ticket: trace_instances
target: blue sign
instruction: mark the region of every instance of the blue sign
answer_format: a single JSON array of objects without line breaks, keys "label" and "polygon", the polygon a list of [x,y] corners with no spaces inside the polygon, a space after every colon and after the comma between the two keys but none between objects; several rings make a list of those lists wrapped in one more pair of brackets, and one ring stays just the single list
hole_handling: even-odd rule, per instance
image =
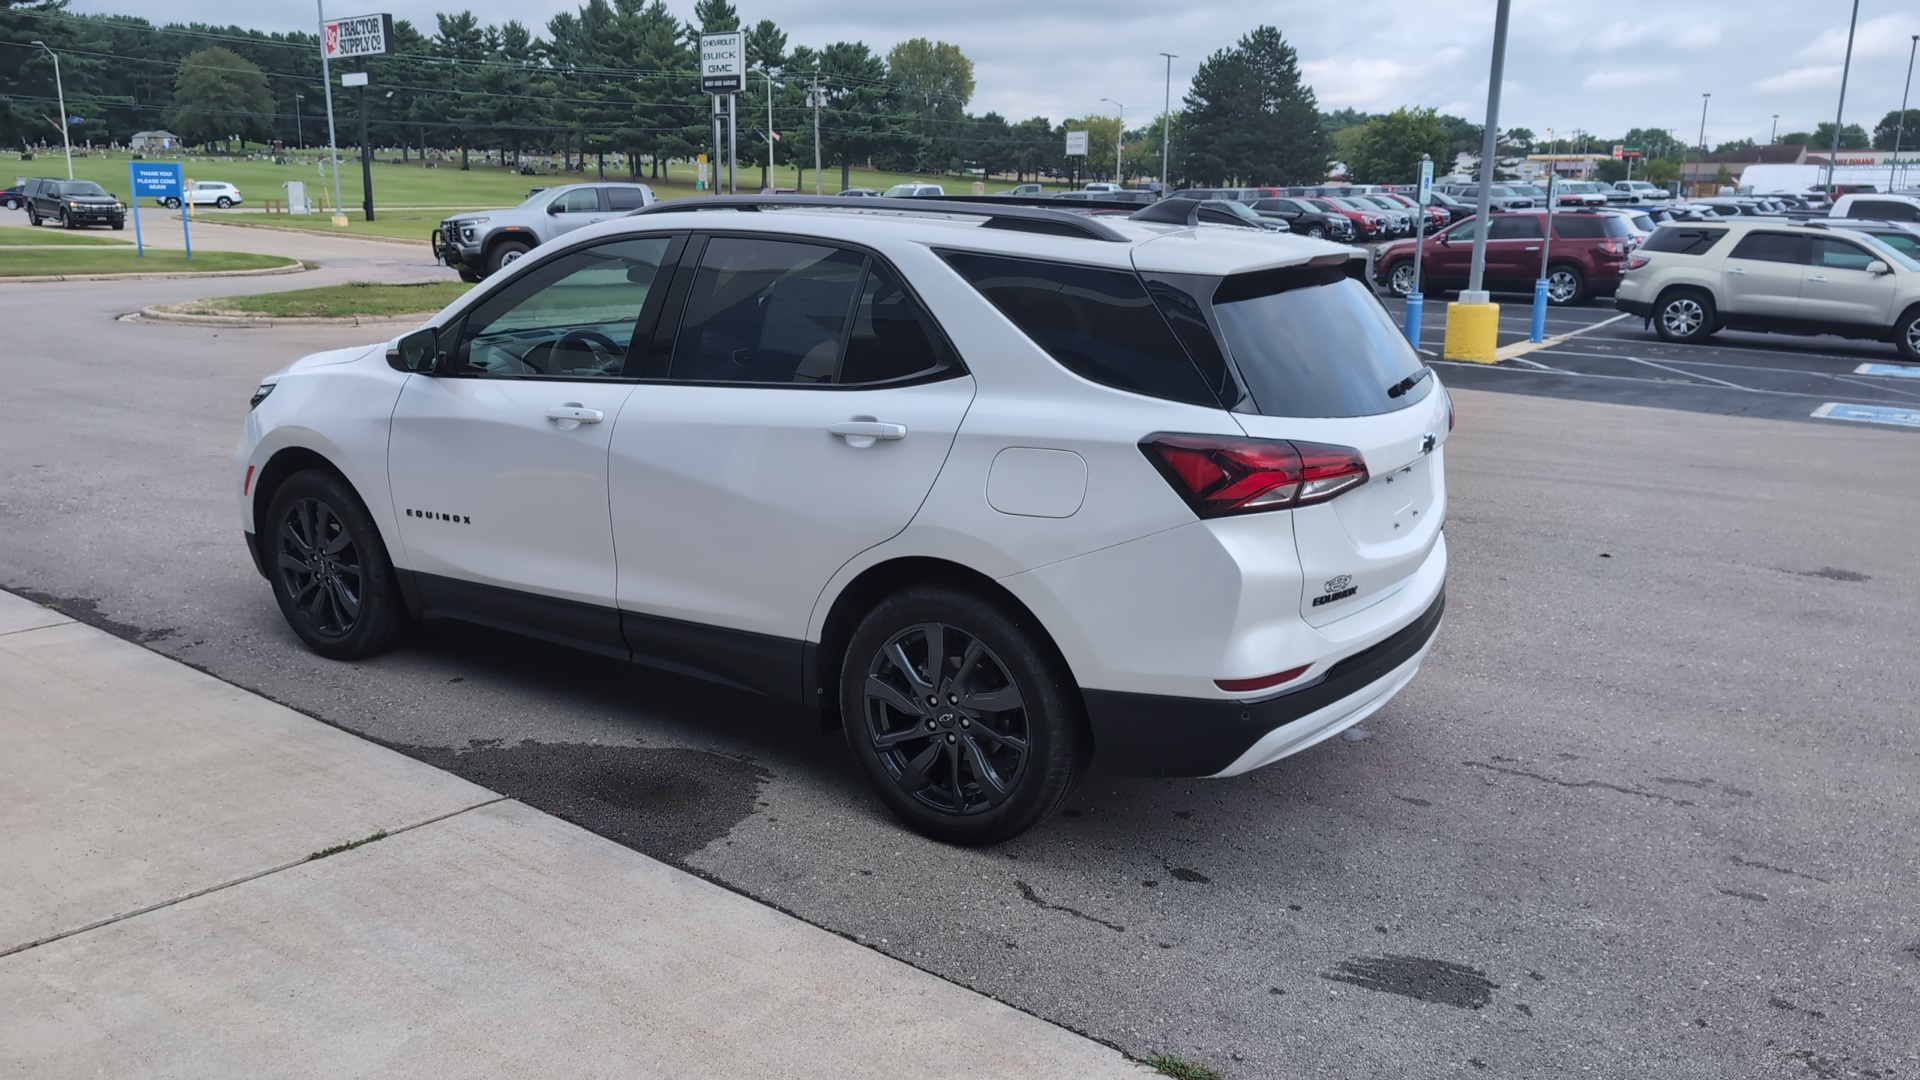
[{"label": "blue sign", "polygon": [[184,166],[180,163],[154,163],[132,162],[129,167],[132,196],[136,200],[142,197],[173,198],[184,197]]},{"label": "blue sign", "polygon": [[1920,428],[1920,406],[1908,407],[1894,407],[1839,403],[1828,403],[1815,410],[1812,416],[1817,418],[1874,423]]},{"label": "blue sign", "polygon": [[73,116],[69,118],[69,125],[82,125],[86,122],[83,117]]},{"label": "blue sign", "polygon": [[1856,374],[1875,376],[1920,379],[1920,367],[1890,364],[1870,363],[1863,363],[1854,370]]}]

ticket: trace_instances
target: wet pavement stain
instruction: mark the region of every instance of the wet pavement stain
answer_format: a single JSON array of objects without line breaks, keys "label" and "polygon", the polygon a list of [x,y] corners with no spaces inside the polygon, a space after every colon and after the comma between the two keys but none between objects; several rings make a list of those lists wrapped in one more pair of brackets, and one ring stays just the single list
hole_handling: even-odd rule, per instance
[{"label": "wet pavement stain", "polygon": [[1167,872],[1173,877],[1184,882],[1195,883],[1211,883],[1211,878],[1195,870],[1182,867],[1170,867]]},{"label": "wet pavement stain", "polygon": [[701,750],[572,743],[543,743],[525,740],[513,745],[474,744],[469,750],[412,746],[395,749],[653,857],[679,865],[757,811],[759,794],[773,773],[750,760]]},{"label": "wet pavement stain", "polygon": [[58,612],[81,623],[104,631],[125,640],[144,645],[158,642],[178,632],[176,628],[166,627],[150,629],[140,627],[110,618],[99,611],[98,606],[101,601],[97,598],[57,596],[32,589],[8,584],[5,589],[42,606]]},{"label": "wet pavement stain", "polygon": [[1125,927],[1096,917],[1072,907],[1050,903],[1043,899],[1031,885],[1024,881],[1016,880],[1016,884],[1023,898],[1032,904],[1045,910],[1061,912],[1104,927],[1119,933],[1125,933]]},{"label": "wet pavement stain", "polygon": [[1803,571],[1789,571],[1797,576],[1816,577],[1828,580],[1844,582],[1865,582],[1871,580],[1870,576],[1862,573],[1830,567],[1824,567],[1817,570]]},{"label": "wet pavement stain", "polygon": [[1396,954],[1387,954],[1380,957],[1359,957],[1341,961],[1336,973],[1322,973],[1322,978],[1367,989],[1465,1009],[1479,1009],[1490,1003],[1494,992],[1500,986],[1487,979],[1485,971],[1446,961]]},{"label": "wet pavement stain", "polygon": [[[1520,769],[1511,768],[1489,763],[1469,760],[1461,763],[1465,766],[1540,781],[1571,789],[1596,789],[1616,792],[1685,807],[1696,805],[1692,801],[1597,780],[1573,781]],[[1495,755],[1493,761],[1515,761]]]}]

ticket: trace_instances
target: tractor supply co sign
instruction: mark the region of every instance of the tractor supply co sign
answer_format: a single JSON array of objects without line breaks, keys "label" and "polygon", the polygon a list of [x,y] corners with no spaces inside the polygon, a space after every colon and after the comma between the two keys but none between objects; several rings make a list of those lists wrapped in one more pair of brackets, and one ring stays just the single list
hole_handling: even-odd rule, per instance
[{"label": "tractor supply co sign", "polygon": [[1066,139],[1065,156],[1088,156],[1088,132],[1084,130],[1066,131]]},{"label": "tractor supply co sign", "polygon": [[373,14],[322,22],[323,52],[328,59],[387,54],[392,51],[393,27],[391,14]]},{"label": "tractor supply co sign", "polygon": [[703,92],[714,94],[735,94],[744,90],[744,45],[742,32],[735,31],[723,33],[702,35],[700,39],[701,88]]}]

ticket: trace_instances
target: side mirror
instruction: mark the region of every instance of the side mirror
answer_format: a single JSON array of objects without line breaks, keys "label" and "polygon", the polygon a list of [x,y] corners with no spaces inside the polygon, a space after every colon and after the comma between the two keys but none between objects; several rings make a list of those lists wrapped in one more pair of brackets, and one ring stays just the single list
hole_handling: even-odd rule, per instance
[{"label": "side mirror", "polygon": [[1450,233],[1441,233],[1435,238],[1443,245],[1450,245],[1451,241]]},{"label": "side mirror", "polygon": [[437,331],[428,328],[411,332],[397,339],[388,349],[387,360],[391,367],[404,373],[432,374],[438,360]]},{"label": "side mirror", "polygon": [[1867,272],[1873,275],[1887,275],[1892,273],[1891,267],[1885,261],[1876,259],[1870,262],[1865,268]]},{"label": "side mirror", "polygon": [[545,211],[549,215],[557,215],[563,212],[564,207],[561,201],[557,200],[548,204]]}]

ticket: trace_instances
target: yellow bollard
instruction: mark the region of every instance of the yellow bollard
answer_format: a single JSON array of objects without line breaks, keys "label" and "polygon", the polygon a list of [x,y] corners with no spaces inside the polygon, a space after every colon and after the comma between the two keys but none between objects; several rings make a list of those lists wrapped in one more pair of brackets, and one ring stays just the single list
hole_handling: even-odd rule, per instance
[{"label": "yellow bollard", "polygon": [[1465,299],[1448,304],[1442,357],[1447,359],[1491,364],[1497,362],[1499,304],[1484,301],[1485,293],[1480,293],[1481,302],[1469,302]]}]

